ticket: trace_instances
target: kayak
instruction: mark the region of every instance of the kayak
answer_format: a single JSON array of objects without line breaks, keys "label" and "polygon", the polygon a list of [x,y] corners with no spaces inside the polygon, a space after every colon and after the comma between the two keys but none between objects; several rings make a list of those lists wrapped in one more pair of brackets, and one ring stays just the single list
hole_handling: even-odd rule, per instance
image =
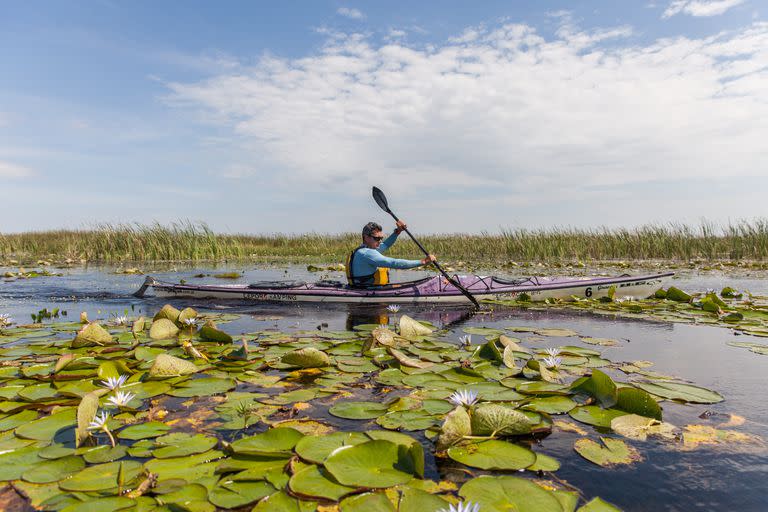
[{"label": "kayak", "polygon": [[[268,281],[249,284],[178,284],[160,281],[150,276],[134,295],[142,298],[150,288],[156,297],[215,299],[233,299],[262,302],[405,303],[462,303],[470,301],[455,286],[442,276],[429,277],[413,281],[366,288],[351,287],[338,280],[324,280],[313,283],[298,281]],[[456,276],[457,281],[478,299],[504,300],[515,299],[525,294],[533,301],[542,301],[548,299],[598,298],[608,296],[612,289],[616,298],[632,297],[636,299],[645,298],[655,293],[673,273],[661,273],[647,275],[607,277],[532,277],[516,279],[508,279],[492,276]]]}]

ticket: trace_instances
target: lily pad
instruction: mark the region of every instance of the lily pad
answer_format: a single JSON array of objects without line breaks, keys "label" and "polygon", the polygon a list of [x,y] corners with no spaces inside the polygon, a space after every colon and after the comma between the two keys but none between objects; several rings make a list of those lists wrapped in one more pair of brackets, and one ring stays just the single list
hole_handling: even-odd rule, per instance
[{"label": "lily pad", "polygon": [[233,339],[229,334],[218,329],[213,322],[208,321],[204,324],[200,330],[199,334],[202,340],[227,344],[232,343]]},{"label": "lily pad", "polygon": [[90,432],[88,428],[90,424],[94,419],[98,410],[99,404],[99,396],[103,393],[97,392],[91,392],[84,395],[77,409],[77,426],[75,436],[76,446],[80,446],[86,439],[90,437]]},{"label": "lily pad", "polygon": [[360,444],[369,440],[369,438],[363,434],[358,432],[336,432],[323,436],[306,436],[298,441],[295,447],[296,453],[303,459],[312,462],[320,464],[324,461],[327,456],[336,449],[344,446]]},{"label": "lily pad", "polygon": [[634,382],[635,386],[648,392],[666,399],[677,400],[693,403],[699,403],[706,404],[717,403],[725,399],[719,393],[700,387],[688,384],[665,382]]},{"label": "lily pad", "polygon": [[217,438],[208,437],[201,434],[172,433],[156,438],[155,441],[157,447],[152,453],[154,457],[162,459],[167,458],[184,456],[206,452],[215,446],[218,442]]},{"label": "lily pad", "polygon": [[603,409],[598,406],[580,406],[569,411],[569,415],[574,419],[581,422],[598,427],[610,428],[611,422],[614,418],[627,414],[626,412],[615,409]]},{"label": "lily pad", "polygon": [[330,360],[327,354],[324,352],[311,347],[296,350],[288,353],[282,356],[281,362],[288,365],[301,368],[316,368],[330,365]]},{"label": "lily pad", "polygon": [[35,465],[22,474],[22,479],[31,483],[46,483],[57,482],[81,470],[85,467],[85,462],[79,457],[72,455],[52,460],[48,460]]},{"label": "lily pad", "polygon": [[76,422],[76,410],[72,408],[30,422],[18,427],[15,431],[16,436],[23,438],[44,441],[51,441],[60,432],[74,426]]},{"label": "lily pad", "polygon": [[554,494],[545,490],[529,480],[511,476],[480,476],[469,481],[460,488],[459,495],[466,500],[479,505],[482,512],[506,512],[513,510],[520,512],[562,512],[563,509]]},{"label": "lily pad", "polygon": [[161,318],[154,321],[151,326],[149,332],[150,339],[157,340],[170,339],[175,337],[179,333],[179,329],[176,323],[166,318]]},{"label": "lily pad", "polygon": [[201,378],[195,378],[184,382],[177,387],[167,392],[168,396],[187,397],[206,396],[223,393],[235,388],[236,382],[231,379],[215,377],[205,377]]},{"label": "lily pad", "polygon": [[676,429],[673,425],[661,422],[653,418],[632,414],[615,417],[611,422],[611,429],[618,434],[631,439],[635,439],[645,441],[648,436],[658,436],[670,440],[674,440]]},{"label": "lily pad", "polygon": [[304,436],[301,432],[291,428],[282,428],[278,427],[253,436],[242,438],[232,443],[231,448],[234,453],[246,455],[276,455],[290,453],[296,445]]},{"label": "lily pad", "polygon": [[348,419],[374,419],[386,413],[388,409],[388,405],[380,402],[364,402],[351,401],[347,402],[337,402],[327,411],[331,414],[338,417]]},{"label": "lily pad", "polygon": [[131,425],[119,431],[117,437],[121,439],[132,440],[136,440],[147,439],[162,436],[171,428],[169,426],[161,422],[154,421],[135,425]]},{"label": "lily pad", "polygon": [[604,467],[609,467],[614,465],[629,464],[635,461],[641,460],[640,454],[633,448],[627,445],[623,440],[605,437],[601,437],[602,445],[593,440],[584,438],[576,441],[573,448],[583,457],[591,462]]},{"label": "lily pad", "polygon": [[376,488],[384,488],[404,483],[413,478],[413,474],[407,473],[399,469],[403,464],[402,456],[397,444],[382,440],[375,440],[352,446],[346,446],[336,450],[326,459],[324,465],[339,483],[350,486]]},{"label": "lily pad", "polygon": [[482,436],[491,435],[520,435],[530,433],[533,424],[529,418],[523,413],[505,405],[495,404],[478,404],[473,410],[471,417],[472,435]]},{"label": "lily pad", "polygon": [[471,423],[470,417],[466,410],[462,405],[447,414],[442,425],[437,445],[438,450],[443,450],[461,441],[464,437],[472,434]]},{"label": "lily pad", "polygon": [[355,491],[357,487],[344,486],[338,483],[326,470],[315,465],[310,465],[292,475],[289,482],[290,490],[297,495],[332,500],[337,501],[348,494]]},{"label": "lily pad", "polygon": [[75,474],[70,478],[64,480],[59,483],[60,487],[64,490],[85,492],[96,491],[105,491],[115,489],[119,486],[122,479],[122,487],[128,487],[141,474],[142,466],[139,462],[133,461],[121,461],[87,467]]},{"label": "lily pad", "polygon": [[166,378],[192,374],[197,372],[198,368],[194,363],[171,355],[162,353],[157,355],[152,366],[149,371],[149,376],[155,378]]},{"label": "lily pad", "polygon": [[263,498],[272,494],[276,491],[275,487],[264,481],[257,481],[253,482],[233,482],[221,483],[209,491],[209,501],[218,507],[228,509],[242,507],[253,503]]},{"label": "lily pad", "polygon": [[432,333],[433,329],[430,328],[406,315],[401,315],[399,322],[399,330],[400,336],[407,337],[428,335]]},{"label": "lily pad", "polygon": [[574,382],[571,387],[572,391],[586,393],[593,397],[603,408],[609,408],[615,405],[618,398],[618,391],[616,385],[608,375],[597,369],[593,369],[591,376],[580,379]]},{"label": "lily pad", "polygon": [[474,443],[451,447],[448,451],[448,455],[451,459],[471,467],[488,470],[517,470],[525,468],[536,462],[536,454],[527,448],[508,442],[497,440],[489,440],[484,442]]},{"label": "lily pad", "polygon": [[598,497],[591,500],[583,506],[579,508],[576,512],[621,512],[621,509],[605,501]]},{"label": "lily pad", "polygon": [[112,335],[98,323],[94,322],[86,325],[78,332],[72,343],[72,348],[88,347],[93,346],[106,346],[114,343]]},{"label": "lily pad", "polygon": [[626,412],[660,420],[662,419],[662,412],[661,408],[648,392],[641,389],[629,387],[625,387],[618,390],[618,397],[615,408]]},{"label": "lily pad", "polygon": [[340,512],[396,512],[395,508],[385,494],[379,493],[369,492],[345,498],[340,504]]}]

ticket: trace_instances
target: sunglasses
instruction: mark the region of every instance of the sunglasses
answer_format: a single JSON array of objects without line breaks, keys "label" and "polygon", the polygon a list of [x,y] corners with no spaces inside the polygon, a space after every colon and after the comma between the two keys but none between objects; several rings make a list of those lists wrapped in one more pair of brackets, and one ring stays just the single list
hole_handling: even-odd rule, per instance
[{"label": "sunglasses", "polygon": [[384,239],[384,236],[378,236],[368,235],[374,240],[380,242]]}]

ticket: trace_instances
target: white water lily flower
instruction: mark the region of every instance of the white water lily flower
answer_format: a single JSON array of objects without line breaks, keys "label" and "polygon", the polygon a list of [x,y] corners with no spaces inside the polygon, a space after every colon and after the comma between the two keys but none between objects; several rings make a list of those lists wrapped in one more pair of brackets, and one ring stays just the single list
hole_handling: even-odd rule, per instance
[{"label": "white water lily flower", "polygon": [[90,430],[107,430],[107,423],[110,417],[109,413],[102,411],[101,415],[96,415],[87,428]]},{"label": "white water lily flower", "polygon": [[549,356],[543,359],[543,362],[547,368],[559,368],[563,360],[559,357]]},{"label": "white water lily flower", "polygon": [[118,316],[114,318],[114,323],[117,325],[126,325],[128,321],[128,320],[126,316]]},{"label": "white water lily flower", "polygon": [[137,395],[129,392],[117,391],[114,396],[110,397],[108,400],[108,402],[118,407],[125,406]]},{"label": "white water lily flower", "polygon": [[7,314],[0,314],[0,327],[5,327],[11,325],[14,321],[12,317],[11,317]]},{"label": "white water lily flower", "polygon": [[554,357],[558,356],[561,352],[562,351],[558,348],[547,348],[545,351],[549,356]]},{"label": "white water lily flower", "polygon": [[197,325],[197,319],[195,318],[186,318],[188,319],[184,319],[183,322],[187,327],[192,327]]},{"label": "white water lily flower", "polygon": [[467,346],[471,345],[471,339],[472,341],[471,335],[466,334],[468,335],[459,336],[459,341],[463,346]]},{"label": "white water lily flower", "polygon": [[480,512],[480,504],[474,504],[471,502],[461,502],[457,504],[450,504],[448,508],[440,508],[437,512]]},{"label": "white water lily flower", "polygon": [[128,379],[128,375],[121,375],[117,377],[108,377],[106,381],[102,381],[101,384],[106,388],[114,391],[124,384],[127,379]]},{"label": "white water lily flower", "polygon": [[474,404],[478,399],[478,393],[475,391],[465,389],[455,392],[447,399],[452,403],[457,406],[462,405],[468,407]]},{"label": "white water lily flower", "polygon": [[393,313],[397,313],[400,310],[401,306],[399,305],[394,304],[387,306],[387,310]]}]

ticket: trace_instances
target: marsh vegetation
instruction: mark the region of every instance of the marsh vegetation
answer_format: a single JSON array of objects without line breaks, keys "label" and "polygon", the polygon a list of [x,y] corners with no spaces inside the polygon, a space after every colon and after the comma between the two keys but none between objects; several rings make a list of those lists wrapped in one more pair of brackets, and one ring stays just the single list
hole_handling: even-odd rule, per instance
[{"label": "marsh vegetation", "polygon": [[[438,234],[419,237],[424,245],[447,262],[481,264],[522,264],[541,261],[577,264],[592,261],[627,260],[661,260],[667,262],[687,262],[691,260],[732,263],[756,262],[760,265],[768,259],[768,218],[719,225],[705,221],[697,226],[680,224],[650,225],[634,228],[597,228],[503,229],[498,233],[462,234]],[[278,234],[217,234],[204,223],[181,222],[166,226],[159,224],[100,224],[88,229],[44,231],[0,235],[0,257],[6,261],[17,260],[21,262],[41,259],[101,262],[150,261],[206,261],[241,260],[296,262],[340,262],[359,241],[358,233],[334,234],[312,233],[298,235]],[[394,257],[411,257],[420,251],[404,236],[391,252]]]}]

